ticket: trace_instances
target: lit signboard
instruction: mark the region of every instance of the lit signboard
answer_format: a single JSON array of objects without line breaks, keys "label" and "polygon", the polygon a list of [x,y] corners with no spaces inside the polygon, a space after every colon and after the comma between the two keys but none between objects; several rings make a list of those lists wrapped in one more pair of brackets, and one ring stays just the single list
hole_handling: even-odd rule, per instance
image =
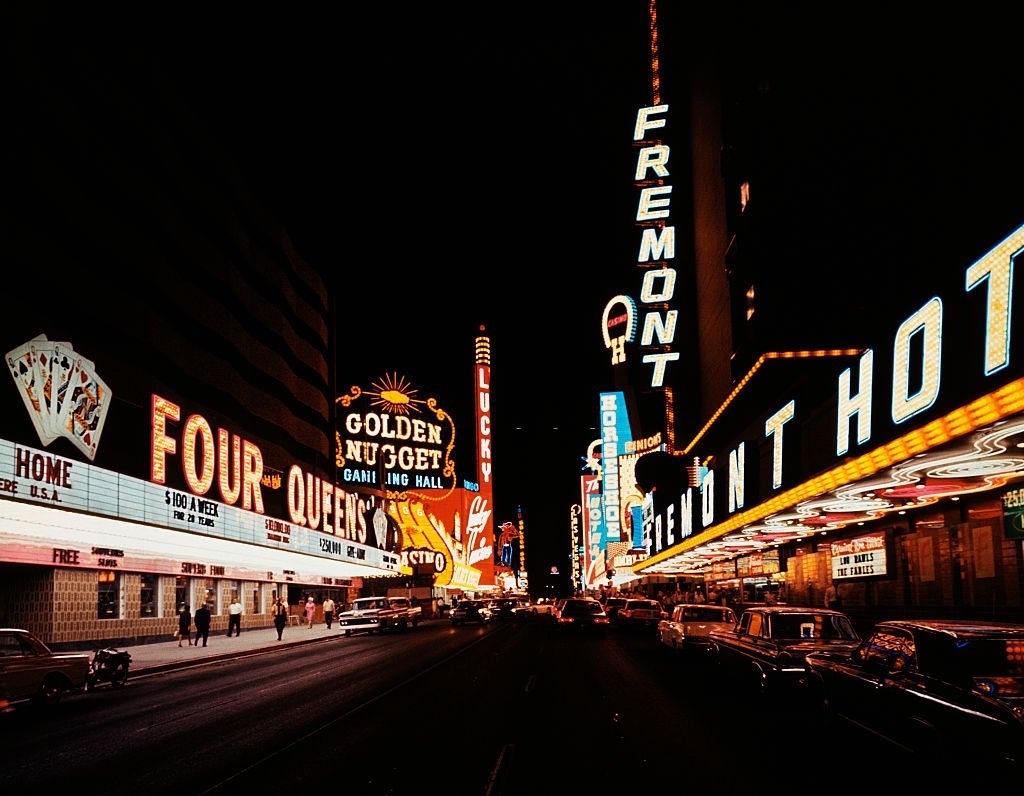
[{"label": "lit signboard", "polygon": [[857,578],[884,576],[888,575],[887,536],[885,531],[845,540],[838,541],[831,543],[831,574],[833,580],[845,580]]},{"label": "lit signboard", "polygon": [[336,399],[340,406],[335,456],[339,482],[381,492],[390,498],[403,500],[413,495],[424,500],[437,500],[439,496],[435,489],[449,494],[456,486],[455,462],[451,459],[454,446],[454,426],[450,414],[439,407],[435,398],[422,399],[409,381],[395,374],[388,374],[367,388],[351,387],[349,393]]}]

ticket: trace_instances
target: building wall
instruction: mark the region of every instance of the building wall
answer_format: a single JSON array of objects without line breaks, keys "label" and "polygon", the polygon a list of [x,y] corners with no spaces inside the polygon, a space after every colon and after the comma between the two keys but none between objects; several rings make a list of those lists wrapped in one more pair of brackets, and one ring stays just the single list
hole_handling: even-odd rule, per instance
[{"label": "building wall", "polygon": [[[941,511],[931,511],[898,525],[861,528],[847,534],[851,537],[886,526],[894,536],[887,577],[854,581],[838,581],[844,609],[861,627],[885,618],[959,618],[1024,622],[1024,605],[1021,600],[1024,577],[1024,541],[1005,537],[999,498],[978,498]],[[830,582],[831,560],[828,544],[820,544],[817,549],[788,557],[786,572],[787,600],[793,604],[823,605],[824,592]]]}]

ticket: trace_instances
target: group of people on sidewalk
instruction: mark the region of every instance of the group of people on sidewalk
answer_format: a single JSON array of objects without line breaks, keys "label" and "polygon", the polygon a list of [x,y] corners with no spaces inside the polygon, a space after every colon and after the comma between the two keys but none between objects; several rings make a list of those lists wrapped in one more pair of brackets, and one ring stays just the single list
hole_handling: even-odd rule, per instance
[{"label": "group of people on sidewalk", "polygon": [[[179,648],[185,640],[189,646],[199,646],[200,639],[204,648],[207,644],[212,616],[206,605],[199,606],[193,615],[190,610],[190,606],[185,604],[179,614],[179,624],[176,636]],[[273,603],[271,611],[278,640],[282,640],[284,631],[290,614],[289,607],[279,596]],[[243,607],[236,597],[229,606],[227,636],[231,638],[233,631],[236,636],[240,636]],[[328,630],[332,628],[336,605],[329,596],[322,604],[324,621]],[[309,596],[304,606],[303,615],[309,629],[313,627],[316,605],[313,597]],[[191,634],[193,623],[195,627],[195,637],[194,642]]]},{"label": "group of people on sidewalk", "polygon": [[[198,607],[193,615],[190,611],[190,606],[185,604],[179,614],[179,622],[177,634],[178,646],[182,647],[182,640],[187,641],[189,646],[199,646],[201,639],[203,647],[207,646],[212,616],[211,612],[205,604]],[[240,636],[241,626],[241,616],[243,607],[236,597],[229,606],[229,618],[227,636],[231,638],[233,631],[236,636]],[[195,637],[194,642],[190,632],[194,623],[195,629]]]},{"label": "group of people on sidewalk", "polygon": [[[207,644],[212,616],[208,608],[205,604],[197,608],[194,615],[190,611],[190,607],[187,603],[179,614],[179,625],[177,634],[178,646],[182,647],[182,641],[186,640],[189,646],[198,646],[201,639],[204,648]],[[196,629],[194,643],[191,635],[191,628],[194,623]]]}]

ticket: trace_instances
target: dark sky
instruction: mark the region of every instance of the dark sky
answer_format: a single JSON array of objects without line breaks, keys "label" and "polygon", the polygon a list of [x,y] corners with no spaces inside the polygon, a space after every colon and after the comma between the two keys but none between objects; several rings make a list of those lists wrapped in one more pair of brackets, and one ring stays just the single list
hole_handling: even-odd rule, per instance
[{"label": "dark sky", "polygon": [[608,297],[633,287],[634,231],[631,214],[632,124],[636,108],[650,102],[646,3],[525,3],[485,7],[470,2],[395,9],[319,27],[298,19],[285,26],[285,41],[270,42],[268,32],[233,37],[228,61],[213,79],[224,87],[206,92],[218,125],[237,131],[239,161],[254,187],[276,208],[301,254],[332,277],[339,316],[339,385],[363,384],[385,372],[405,373],[456,413],[462,441],[471,433],[473,340],[482,323],[492,340],[496,526],[522,508],[529,568],[536,579],[553,566],[568,572],[568,505],[577,500],[584,447],[597,435],[597,389],[611,387],[612,373],[600,338],[600,313]]},{"label": "dark sky", "polygon": [[[37,137],[68,138],[52,128],[65,114],[70,128],[90,131],[66,149],[52,169],[76,171],[94,147],[125,169],[174,170],[177,158],[217,160],[210,167],[231,175],[284,225],[299,254],[328,277],[338,312],[338,385],[364,384],[386,373],[403,373],[453,411],[461,439],[471,435],[473,341],[482,323],[492,339],[496,523],[515,519],[515,507],[522,504],[529,544],[543,567],[567,564],[569,504],[576,496],[581,457],[596,425],[596,392],[613,378],[600,339],[600,311],[609,297],[632,287],[632,124],[636,108],[649,103],[647,3],[531,2],[491,5],[460,1],[442,4],[346,4],[319,12],[255,4],[222,4],[125,13],[92,9],[7,8],[0,13],[0,42],[18,54],[6,72],[11,120],[4,139],[16,170],[18,143]],[[35,62],[53,96],[10,102],[27,84],[17,72]],[[114,191],[135,182],[112,172],[91,183],[91,191]],[[129,139],[140,128],[149,138],[143,144]],[[31,190],[44,197],[48,187],[33,183]]]},{"label": "dark sky", "polygon": [[[610,296],[636,290],[632,126],[637,108],[650,103],[648,1],[536,0],[492,5],[458,0],[442,4],[348,4],[308,12],[276,5],[225,4],[106,14],[92,6],[48,12],[5,9],[0,17],[3,46],[30,47],[43,64],[55,59],[70,71],[68,86],[88,84],[88,94],[72,103],[83,117],[93,112],[102,132],[89,146],[124,147],[130,164],[131,142],[118,140],[117,116],[127,114],[137,124],[185,120],[167,138],[195,139],[283,224],[302,257],[328,276],[338,311],[339,385],[363,384],[388,372],[405,374],[449,407],[469,435],[474,335],[484,323],[492,338],[496,521],[512,520],[516,505],[522,504],[533,573],[568,564],[567,509],[575,494],[584,446],[595,436],[597,392],[611,388],[613,375],[600,339],[600,312]],[[755,19],[749,15],[683,22],[679,4],[661,3],[664,95],[674,103],[687,101],[672,69],[697,46],[728,40],[727,57],[764,58],[816,79],[800,110],[808,122],[806,141],[787,141],[794,157],[848,147],[851,174],[861,173],[860,161],[884,171],[870,152],[887,152],[884,116],[918,104],[935,117],[936,138],[920,120],[892,140],[891,171],[912,163],[905,180],[923,185],[920,203],[899,214],[931,229],[950,223],[939,207],[929,214],[927,188],[948,178],[916,158],[919,143],[950,151],[965,185],[977,185],[972,160],[959,158],[953,123],[970,126],[974,144],[1020,137],[1019,119],[1020,91],[1004,91],[1000,82],[1018,73],[1008,28],[978,13],[978,21],[898,20],[858,6],[840,26],[808,17]],[[868,113],[855,124],[830,130],[823,111],[835,89],[827,69],[839,69]],[[873,215],[867,204],[863,220],[845,219],[851,236],[891,226],[891,216]],[[1020,172],[992,176],[1004,193],[1020,182]],[[9,125],[24,135],[47,134],[15,115]],[[90,154],[85,143],[60,168]],[[876,106],[873,91],[895,76]],[[88,73],[75,75],[77,60],[89,61]],[[174,168],[165,161],[139,168]]]}]

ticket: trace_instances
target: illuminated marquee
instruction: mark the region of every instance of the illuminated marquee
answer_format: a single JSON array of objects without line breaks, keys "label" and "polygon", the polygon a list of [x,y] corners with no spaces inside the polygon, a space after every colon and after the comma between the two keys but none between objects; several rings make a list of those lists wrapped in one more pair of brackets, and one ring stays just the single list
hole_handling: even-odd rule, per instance
[{"label": "illuminated marquee", "polygon": [[833,542],[831,546],[831,575],[833,580],[839,580],[868,577],[876,577],[888,575],[887,556],[887,539],[885,531],[846,540]]},{"label": "illuminated marquee", "polygon": [[[869,349],[862,353],[855,368],[844,369],[835,381],[834,462],[850,462],[843,473],[826,473],[800,487],[803,503],[797,495],[786,503],[796,503],[802,514],[789,520],[810,526],[830,522],[829,518],[859,510],[880,513],[893,507],[891,496],[920,483],[931,464],[924,453],[969,431],[976,432],[960,449],[947,451],[932,478],[952,482],[952,476],[967,477],[973,473],[986,474],[994,486],[1014,472],[1015,462],[1006,463],[1000,471],[978,451],[1005,449],[1003,438],[1018,432],[1024,421],[1006,422],[986,432],[981,427],[1019,409],[1021,392],[1020,364],[996,382],[996,375],[1010,370],[1014,261],[1024,249],[1024,225],[965,270],[964,292],[975,292],[984,311],[984,342],[968,359],[943,356],[943,340],[955,339],[951,329],[944,329],[950,316],[939,297],[930,298],[898,325],[893,336],[890,371],[876,366],[876,353]],[[690,487],[656,516],[649,537],[651,555],[664,550],[694,534],[697,521],[702,529],[718,523],[737,527],[745,506],[748,462],[764,462],[770,493],[757,498],[767,505],[780,493],[812,474],[787,471],[785,451],[802,446],[800,419],[808,413],[795,399],[780,402],[765,418],[762,438],[741,442],[717,459],[723,464],[707,471],[698,487]],[[847,488],[844,503],[833,498],[815,502],[817,495],[890,466],[896,481],[884,492],[878,482],[865,487],[872,495],[860,495]],[[957,375],[944,386],[972,401],[914,431],[909,420],[942,411],[943,364]],[[715,470],[728,485],[725,501],[714,499]],[[746,444],[763,444],[771,454],[763,459],[745,452]],[[870,444],[878,447],[860,460],[850,458],[856,445],[862,450]],[[861,577],[868,573],[861,569],[844,577]]]},{"label": "illuminated marquee", "polygon": [[[455,489],[455,465],[451,458],[455,442],[454,425],[449,414],[437,406],[436,398],[420,399],[417,391],[404,377],[388,374],[366,390],[356,386],[350,387],[350,392],[335,401],[348,411],[339,417],[340,431],[335,433],[336,449],[335,458],[341,482],[381,491],[389,498],[402,500],[414,495],[424,500],[439,500]],[[441,493],[421,490],[446,490]]]}]

